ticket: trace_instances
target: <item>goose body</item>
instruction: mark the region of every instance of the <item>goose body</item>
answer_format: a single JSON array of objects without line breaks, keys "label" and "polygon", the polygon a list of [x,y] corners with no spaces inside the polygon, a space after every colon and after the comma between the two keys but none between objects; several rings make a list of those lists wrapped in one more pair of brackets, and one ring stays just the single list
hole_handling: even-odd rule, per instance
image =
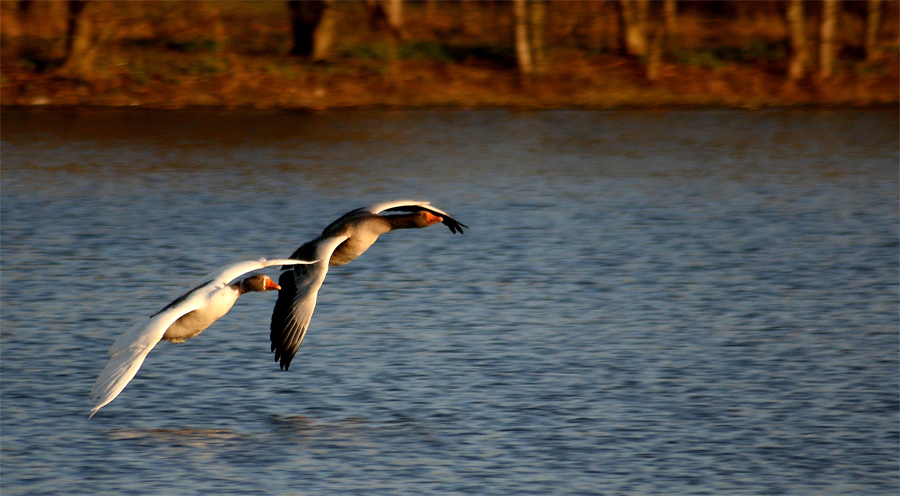
[{"label": "goose body", "polygon": [[[292,259],[321,261],[310,265],[296,265],[283,273],[279,279],[280,290],[273,313],[270,330],[271,348],[281,368],[287,370],[305,335],[316,303],[317,295],[327,272],[327,267],[345,265],[366,251],[381,235],[396,229],[425,228],[437,223],[444,223],[454,233],[462,233],[465,226],[454,219],[448,214],[426,202],[401,200],[376,204],[354,210],[342,216],[327,226],[320,236],[302,245],[291,255]],[[341,242],[335,244],[334,240],[341,238]]]},{"label": "goose body", "polygon": [[233,280],[249,272],[275,265],[287,265],[310,264],[314,262],[298,260],[269,260],[261,259],[236,263],[222,267],[203,278],[201,283],[193,286],[185,293],[146,320],[139,323],[121,335],[108,351],[110,360],[94,384],[91,391],[91,416],[118,396],[136,374],[146,357],[159,341],[164,340],[179,343],[196,336],[229,311],[239,296],[247,292],[266,291],[280,288],[267,276],[255,275],[229,285]]}]

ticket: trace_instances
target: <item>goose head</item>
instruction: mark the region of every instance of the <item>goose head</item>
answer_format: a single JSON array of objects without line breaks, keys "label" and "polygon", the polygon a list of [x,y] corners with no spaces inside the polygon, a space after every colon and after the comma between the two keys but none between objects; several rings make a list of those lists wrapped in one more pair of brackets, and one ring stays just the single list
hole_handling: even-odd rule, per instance
[{"label": "goose head", "polygon": [[255,275],[242,280],[239,284],[240,289],[242,294],[250,292],[263,292],[273,290],[280,290],[281,286],[274,282],[269,276],[263,275]]}]

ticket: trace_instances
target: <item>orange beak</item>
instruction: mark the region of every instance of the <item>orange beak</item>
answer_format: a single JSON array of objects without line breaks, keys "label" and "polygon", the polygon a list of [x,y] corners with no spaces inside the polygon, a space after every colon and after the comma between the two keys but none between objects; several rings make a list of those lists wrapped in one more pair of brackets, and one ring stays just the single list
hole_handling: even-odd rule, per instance
[{"label": "orange beak", "polygon": [[429,212],[424,212],[426,221],[428,225],[432,225],[443,221],[443,218],[439,216],[434,215]]},{"label": "orange beak", "polygon": [[276,283],[271,279],[270,278],[266,278],[265,286],[265,290],[281,290],[281,286]]}]

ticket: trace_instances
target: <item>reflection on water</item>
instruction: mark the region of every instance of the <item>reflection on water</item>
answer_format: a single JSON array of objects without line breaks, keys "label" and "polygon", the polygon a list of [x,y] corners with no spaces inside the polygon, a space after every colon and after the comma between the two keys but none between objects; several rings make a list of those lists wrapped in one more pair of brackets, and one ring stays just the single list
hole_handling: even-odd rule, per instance
[{"label": "reflection on water", "polygon": [[[897,494],[898,484],[898,265],[897,116],[895,112],[812,111],[534,112],[347,112],[81,111],[4,112],[2,206],[2,439],[2,494],[293,494]],[[231,313],[189,343],[159,345],[122,395],[88,422],[88,390],[106,361],[105,351],[120,332],[158,309],[194,278],[224,263],[260,256],[286,256],[346,210],[395,198],[428,199],[472,228],[454,237],[443,226],[388,234],[354,263],[330,271],[309,332],[290,372],[280,371],[269,352],[268,323],[275,295],[242,297]]]},{"label": "reflection on water", "polygon": [[160,442],[176,444],[182,444],[194,447],[204,447],[211,441],[235,439],[241,437],[241,434],[235,432],[222,429],[209,429],[185,428],[183,429],[151,429],[147,430],[125,429],[115,429],[107,433],[108,437],[113,440],[125,440],[130,439],[153,438]]}]

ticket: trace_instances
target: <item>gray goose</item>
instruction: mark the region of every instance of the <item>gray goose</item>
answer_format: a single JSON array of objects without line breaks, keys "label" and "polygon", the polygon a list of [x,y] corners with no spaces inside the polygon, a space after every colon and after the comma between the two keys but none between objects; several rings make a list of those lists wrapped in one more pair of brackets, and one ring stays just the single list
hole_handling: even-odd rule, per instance
[{"label": "gray goose", "polygon": [[[273,312],[270,329],[271,349],[275,354],[275,361],[280,363],[281,369],[288,370],[291,362],[297,352],[306,333],[316,304],[317,294],[324,280],[328,267],[347,264],[366,251],[381,235],[396,229],[423,228],[442,222],[454,233],[462,233],[467,226],[455,220],[448,214],[426,202],[402,200],[380,203],[353,210],[327,226],[320,236],[302,245],[291,255],[290,259],[309,260],[321,260],[317,263],[308,265],[295,265],[281,275],[279,279],[280,290]],[[335,237],[347,237],[344,241],[331,251],[327,248]]]},{"label": "gray goose", "polygon": [[[315,262],[296,260],[269,260],[261,259],[235,263],[220,268],[203,278],[203,282],[192,287],[185,293],[146,320],[140,322],[120,336],[107,352],[111,359],[94,384],[91,391],[91,417],[101,408],[115,399],[135,376],[149,353],[161,340],[179,343],[196,336],[229,311],[239,296],[249,292],[259,292],[281,289],[266,275],[256,275],[231,283],[248,272],[276,265],[310,264]],[[338,246],[342,239],[336,238],[324,245]]]}]

